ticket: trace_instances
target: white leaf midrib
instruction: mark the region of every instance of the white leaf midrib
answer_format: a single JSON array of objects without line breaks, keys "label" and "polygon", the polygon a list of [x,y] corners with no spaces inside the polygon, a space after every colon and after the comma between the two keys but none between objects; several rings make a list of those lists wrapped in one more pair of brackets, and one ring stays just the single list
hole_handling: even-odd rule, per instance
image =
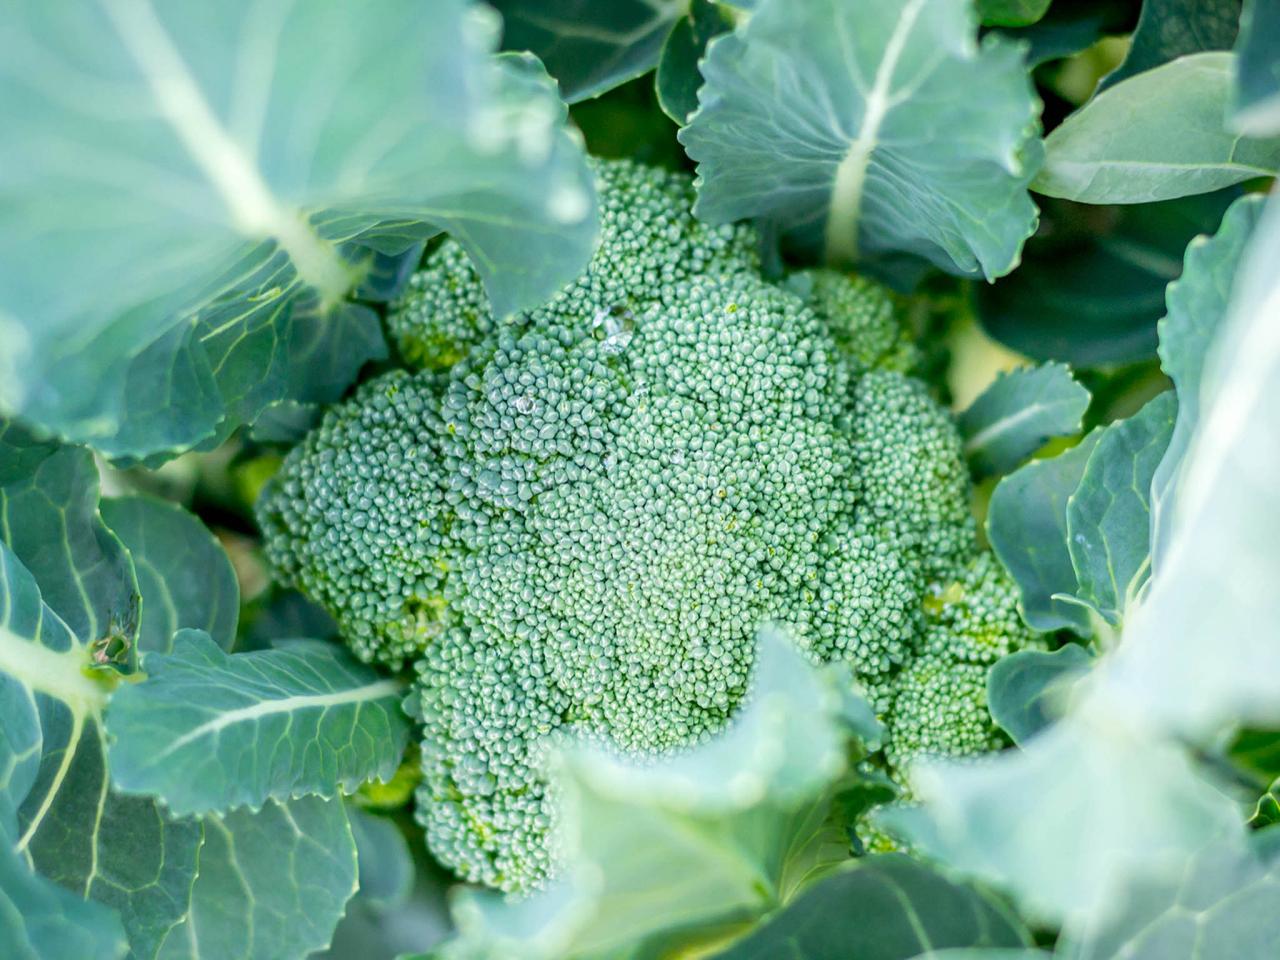
[{"label": "white leaf midrib", "polygon": [[1064,398],[1047,403],[1038,401],[1014,414],[1003,417],[974,434],[964,445],[966,455],[971,455],[992,445],[995,441],[1028,421],[1072,403],[1072,399]]}]

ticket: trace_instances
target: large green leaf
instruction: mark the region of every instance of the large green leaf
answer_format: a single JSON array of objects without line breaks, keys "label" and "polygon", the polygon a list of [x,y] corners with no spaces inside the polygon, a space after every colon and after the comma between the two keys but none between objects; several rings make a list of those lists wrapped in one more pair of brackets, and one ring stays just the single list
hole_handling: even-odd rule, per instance
[{"label": "large green leaf", "polygon": [[896,854],[863,858],[813,885],[747,937],[716,956],[718,960],[848,960],[909,960],[931,949],[954,947],[1013,947],[1029,945],[1031,937],[1013,912],[996,898],[983,891],[953,881],[929,867]]},{"label": "large green leaf", "polygon": [[1077,582],[1067,542],[1067,503],[1080,481],[1099,434],[1097,430],[1072,449],[1052,459],[1033,461],[1000,481],[992,495],[988,509],[987,532],[993,550],[1018,585],[1021,597],[1020,609],[1027,623],[1038,630],[1071,629],[1085,637],[1092,631],[1087,609],[1059,597],[1076,595]]},{"label": "large green leaf", "polygon": [[1021,369],[999,376],[960,416],[958,421],[964,440],[964,453],[978,475],[1006,473],[1041,447],[1050,438],[1070,435],[1080,430],[1082,418],[1090,402],[1089,392],[1072,378],[1070,370],[1065,365],[1050,363],[1038,367]]},{"label": "large green leaf", "polygon": [[735,22],[732,10],[712,0],[692,0],[686,13],[676,21],[662,49],[655,78],[655,91],[662,110],[679,125],[685,125],[698,106],[698,91],[703,81],[698,64],[704,56],[710,40],[732,28]]},{"label": "large green leaf", "polygon": [[1236,50],[1237,57],[1231,104],[1232,112],[1231,123],[1238,131],[1255,136],[1272,136],[1280,133],[1280,8],[1268,0],[1245,0]]},{"label": "large green leaf", "polygon": [[979,317],[987,333],[1016,350],[1038,360],[1059,360],[1083,367],[1152,358],[1157,345],[1156,326],[1165,309],[1165,287],[1181,273],[1185,247],[1197,234],[1213,232],[1240,188],[1229,188],[1213,193],[1160,202],[1112,206],[1091,206],[1052,198],[1042,205],[1041,228],[1025,247],[1021,268],[991,285],[979,285],[974,293]]},{"label": "large green leaf", "polygon": [[1088,604],[1113,626],[1117,626],[1150,575],[1151,511],[1152,480],[1172,435],[1177,407],[1173,392],[1167,390],[1147,403],[1134,417],[1108,425],[1101,433],[1067,508],[1067,543],[1078,584],[1075,596]]},{"label": "large green leaf", "polygon": [[0,369],[6,371],[4,406],[47,428],[120,457],[181,449],[229,430],[225,419],[246,420],[271,399],[331,399],[380,345],[373,313],[341,301],[361,283],[375,253],[395,254],[444,229],[470,252],[500,314],[538,303],[575,275],[590,256],[594,232],[590,182],[579,141],[563,128],[564,110],[540,66],[519,58],[492,60],[493,30],[462,0],[387,2],[373,8],[237,0],[211,5],[154,7],[142,0],[53,5],[26,0],[0,24],[0,46],[11,53],[0,68],[0,97],[13,106],[0,133],[0,319]]},{"label": "large green leaf", "polygon": [[142,652],[169,652],[175,632],[182,628],[201,629],[222,647],[229,649],[235,638],[239,609],[239,587],[228,555],[208,529],[197,518],[176,504],[144,496],[132,496],[102,501],[100,508],[103,519],[131,555],[142,600],[137,646]]},{"label": "large green leaf", "polygon": [[993,720],[1012,737],[1015,743],[1024,746],[1034,736],[1049,726],[1065,712],[1066,704],[1065,694],[1067,685],[1090,670],[1093,659],[1083,646],[1069,642],[1056,651],[1020,650],[1005,656],[994,665],[988,675],[988,704]]},{"label": "large green leaf", "polygon": [[1109,34],[1126,33],[1131,30],[1137,17],[1137,3],[1133,0],[1057,0],[1040,20],[1025,27],[999,29],[1004,36],[1027,42],[1027,65],[1033,67],[1045,62],[1068,57],[1085,50]]},{"label": "large green leaf", "polygon": [[661,942],[673,950],[678,943],[663,939],[665,929],[685,946],[715,938],[723,923],[744,921],[780,907],[807,873],[847,854],[847,838],[827,826],[828,787],[845,766],[845,700],[849,678],[818,672],[777,633],[765,631],[758,646],[754,690],[735,723],[721,737],[660,762],[637,764],[599,747],[577,746],[562,754],[555,783],[563,799],[561,844],[566,858],[559,881],[532,896],[514,903],[493,892],[465,891],[454,902],[460,937],[446,956],[509,956],[563,960],[619,954]]},{"label": "large green leaf", "polygon": [[0,420],[0,537],[40,584],[43,599],[79,639],[96,643],[114,636],[131,649],[138,622],[138,590],[133,565],[118,537],[103,522],[99,512],[98,471],[89,450],[37,441],[29,432],[12,423]]},{"label": "large green leaf", "polygon": [[1154,68],[1183,55],[1205,51],[1230,49],[1235,42],[1240,20],[1242,0],[1144,0],[1140,18],[1124,61],[1100,81],[1099,90],[1109,87],[1129,77]]},{"label": "large green leaf", "polygon": [[258,812],[237,811],[223,818],[209,817],[203,821],[205,838],[189,914],[165,939],[158,954],[159,960],[274,960],[303,957],[326,946],[357,884],[356,850],[342,802],[305,797],[285,804],[269,802]]},{"label": "large green leaf", "polygon": [[1166,454],[1156,471],[1152,487],[1152,568],[1160,568],[1173,515],[1166,506],[1173,501],[1182,461],[1199,420],[1202,373],[1206,356],[1214,337],[1226,317],[1237,268],[1263,210],[1264,198],[1256,195],[1240,198],[1225,212],[1216,235],[1191,242],[1187,247],[1182,277],[1167,288],[1167,314],[1159,326],[1159,351],[1163,369],[1175,383],[1178,399],[1177,421]]},{"label": "large green leaf", "polygon": [[1207,52],[1187,55],[1132,77],[1103,92],[1073,114],[1047,137],[1045,165],[1031,186],[1038,192],[1087,203],[1142,203],[1211,191],[1259,176],[1274,175],[1280,165],[1280,137],[1254,140],[1227,131],[1224,125],[1234,59],[1230,52]]},{"label": "large green leaf", "polygon": [[117,960],[126,956],[128,949],[119,918],[103,905],[89,902],[31,872],[20,856],[11,849],[11,838],[0,825],[0,955],[9,960]]},{"label": "large green leaf", "polygon": [[379,676],[336,644],[300,640],[278,649],[229,655],[201,631],[183,630],[175,637],[172,654],[152,653],[144,661],[148,679],[122,688],[113,697],[106,718],[112,741],[110,760],[115,785],[125,792],[158,796],[175,815],[219,811],[310,794],[333,796],[341,787],[348,793],[370,778],[389,779],[401,762],[408,734],[408,722],[399,707],[404,688],[399,681]]},{"label": "large green leaf", "polygon": [[1017,46],[992,35],[977,43],[975,17],[969,0],[811,0],[802,4],[765,0],[736,31],[713,40],[701,67],[706,82],[699,92],[700,107],[679,137],[698,166],[697,215],[714,223],[758,216],[804,248],[837,263],[886,256],[923,258],[956,274],[992,278],[1011,271],[1037,216],[1025,187],[1040,164],[1036,102]]}]

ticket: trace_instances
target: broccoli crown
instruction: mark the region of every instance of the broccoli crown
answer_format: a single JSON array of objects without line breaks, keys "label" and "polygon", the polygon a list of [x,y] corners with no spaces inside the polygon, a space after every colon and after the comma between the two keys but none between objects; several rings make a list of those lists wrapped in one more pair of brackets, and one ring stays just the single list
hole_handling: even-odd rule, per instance
[{"label": "broccoli crown", "polygon": [[[765,620],[785,624],[816,661],[846,660],[901,744],[890,756],[983,746],[994,736],[974,671],[1023,636],[1012,591],[977,553],[966,469],[954,423],[922,384],[901,372],[910,359],[889,294],[866,280],[820,271],[778,286],[761,277],[753,232],[742,226],[707,226],[692,219],[689,179],[623,162],[600,163],[603,222],[599,251],[583,276],[539,309],[507,319],[491,316],[477,277],[452,241],[435,249],[388,321],[401,356],[415,368],[376,378],[336,407],[288,458],[258,507],[270,558],[282,575],[328,607],[359,656],[395,667],[413,662],[424,745],[419,813],[436,856],[468,878],[513,891],[535,888],[555,869],[554,812],[539,758],[547,736],[571,731],[643,756],[685,747],[722,729],[746,692],[756,629]],[[974,716],[972,736],[953,743],[938,719],[953,708]],[[959,669],[944,685],[929,677]]]}]

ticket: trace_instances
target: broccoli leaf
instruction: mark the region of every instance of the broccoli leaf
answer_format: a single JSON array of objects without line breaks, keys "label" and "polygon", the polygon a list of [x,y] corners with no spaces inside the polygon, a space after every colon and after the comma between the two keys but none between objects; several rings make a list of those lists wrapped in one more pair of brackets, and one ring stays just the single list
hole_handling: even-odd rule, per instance
[{"label": "broccoli leaf", "polygon": [[1113,0],[1060,0],[1051,4],[1046,14],[1036,22],[1024,27],[1000,28],[998,32],[1007,37],[1024,41],[1028,44],[1027,65],[1033,68],[1043,63],[1071,56],[1087,49],[1108,34],[1128,33],[1134,24],[1130,3]]},{"label": "broccoli leaf", "polygon": [[467,951],[519,952],[521,957],[569,960],[661,941],[663,929],[682,930],[686,944],[714,937],[724,921],[754,917],[782,904],[805,873],[847,853],[843,832],[825,826],[830,800],[827,788],[845,767],[844,694],[834,684],[850,682],[815,670],[781,635],[766,629],[758,642],[755,689],[735,723],[719,738],[661,762],[634,764],[600,747],[576,746],[561,754],[557,784],[564,798],[566,864],[560,879],[534,896],[513,903],[494,892],[464,891],[456,900],[457,956],[471,956]]},{"label": "broccoli leaf", "polygon": [[204,819],[205,842],[200,851],[200,868],[187,917],[164,939],[157,960],[271,960],[282,957],[303,957],[327,945],[348,901],[357,886],[356,850],[342,802],[305,797],[285,804],[270,801],[258,812],[238,810],[222,818],[213,816]]},{"label": "broccoli leaf", "polygon": [[1036,22],[1044,16],[1050,7],[1051,0],[977,0],[977,9],[981,22],[985,25],[1013,27],[1027,26]]},{"label": "broccoli leaf", "polygon": [[1062,597],[1074,597],[1078,583],[1067,544],[1067,503],[1080,481],[1099,434],[1096,430],[1075,447],[1052,459],[1033,461],[1000,481],[992,495],[988,509],[987,532],[993,550],[1019,586],[1023,619],[1037,630],[1071,629],[1085,637],[1092,631],[1087,609]]},{"label": "broccoli leaf", "polygon": [[933,869],[896,853],[859,859],[803,891],[792,903],[742,940],[716,956],[720,960],[773,960],[782,956],[796,960],[834,960],[856,956],[860,960],[909,960],[932,948],[961,947],[1016,947],[1030,944],[1030,934],[1007,906],[985,891],[953,881]]},{"label": "broccoli leaf", "polygon": [[836,263],[905,253],[960,275],[993,278],[1014,268],[1024,239],[1034,230],[1037,214],[1025,187],[1041,162],[1035,102],[1018,46],[993,35],[977,43],[975,18],[968,0],[869,0],[858,4],[827,0],[800,4],[766,0],[732,33],[713,39],[701,68],[706,82],[699,92],[700,107],[679,135],[700,174],[695,213],[713,223],[757,216],[805,249]]},{"label": "broccoli leaf", "polygon": [[710,0],[692,0],[686,13],[676,21],[662,49],[655,79],[655,89],[660,107],[676,124],[685,125],[698,106],[698,91],[703,82],[698,63],[704,56],[710,40],[732,28],[734,24],[733,14],[727,8]]},{"label": "broccoli leaf", "polygon": [[409,726],[398,705],[404,689],[399,681],[378,676],[337,645],[301,640],[278,649],[229,655],[201,631],[183,630],[174,639],[172,654],[152,653],[145,658],[148,680],[122,688],[114,695],[106,717],[112,739],[111,758],[113,782],[123,791],[157,796],[177,815],[218,811],[309,794],[333,796],[340,787],[349,792],[370,778],[389,779],[401,761]]},{"label": "broccoli leaf", "polygon": [[443,229],[471,253],[500,315],[539,302],[576,274],[590,256],[595,229],[590,183],[580,144],[563,126],[564,110],[541,67],[524,59],[491,59],[492,33],[462,0],[327,9],[309,3],[280,8],[255,0],[189,8],[119,0],[57,8],[31,0],[4,21],[0,41],[9,52],[0,79],[3,98],[14,105],[0,134],[4,216],[0,225],[0,369],[5,370],[4,406],[42,427],[124,458],[180,450],[227,432],[272,399],[333,399],[364,361],[384,350],[372,311],[342,301],[361,284],[376,254],[396,255]]},{"label": "broccoli leaf", "polygon": [[1280,137],[1254,140],[1226,131],[1224,121],[1234,59],[1230,52],[1207,52],[1188,55],[1127,79],[1103,92],[1065,120],[1045,141],[1046,163],[1031,186],[1036,192],[1088,203],[1142,203],[1211,191],[1255,177],[1274,175],[1280,167]]},{"label": "broccoli leaf", "polygon": [[1021,746],[1056,720],[1065,710],[1065,688],[1069,682],[1088,672],[1094,659],[1082,645],[1068,643],[1056,651],[1020,650],[1005,656],[993,666],[988,676],[988,703],[993,720]]},{"label": "broccoli leaf", "polygon": [[691,0],[610,0],[609,4],[589,0],[494,0],[493,4],[503,16],[503,47],[510,50],[529,50],[540,58],[558,81],[564,98],[571,103],[594,97],[626,81],[646,73],[657,65],[663,46],[675,23],[687,12]]},{"label": "broccoli leaf", "polygon": [[400,905],[409,897],[414,881],[414,864],[405,836],[391,819],[364,812],[359,807],[348,807],[348,815],[357,851],[359,882],[359,896],[364,902],[378,909],[387,909]]},{"label": "broccoli leaf", "polygon": [[1235,42],[1241,16],[1241,0],[1143,0],[1140,18],[1124,61],[1100,81],[1098,89],[1102,90],[1130,77],[1187,54],[1215,50],[1229,50]]},{"label": "broccoli leaf", "polygon": [[1033,368],[1024,368],[998,377],[961,415],[958,422],[965,441],[964,450],[974,472],[979,475],[1007,473],[1051,438],[1070,435],[1080,430],[1082,418],[1090,402],[1089,392],[1073,379],[1069,368],[1060,364],[1049,363]]},{"label": "broccoli leaf", "polygon": [[30,871],[20,856],[11,849],[12,839],[0,825],[0,954],[11,960],[119,960],[128,954],[128,946],[118,917],[108,907],[85,900]]},{"label": "broccoli leaf", "polygon": [[1078,584],[1075,596],[1088,604],[1113,626],[1119,625],[1126,610],[1150,576],[1151,517],[1150,512],[1152,480],[1172,434],[1177,407],[1173,392],[1167,390],[1147,403],[1134,417],[1108,425],[1101,433],[1078,484],[1067,505],[1067,543]]},{"label": "broccoli leaf", "polygon": [[239,610],[239,587],[228,556],[216,539],[196,517],[174,504],[143,495],[101,501],[100,510],[104,521],[124,545],[133,560],[142,600],[137,647],[144,652],[170,652],[175,632],[182,628],[201,629],[226,650],[234,642]]},{"label": "broccoli leaf", "polygon": [[76,637],[93,642],[105,642],[115,636],[130,655],[138,624],[138,589],[133,564],[118,537],[103,522],[99,512],[98,472],[89,450],[39,441],[19,426],[0,420],[0,536],[40,584],[42,597]]},{"label": "broccoli leaf", "polygon": [[1280,34],[1280,8],[1266,0],[1245,0],[1236,47],[1237,60],[1230,104],[1231,112],[1230,123],[1234,129],[1251,136],[1270,136],[1280,133],[1280,51],[1277,45]]},{"label": "broccoli leaf", "polygon": [[1249,195],[1236,201],[1225,213],[1214,237],[1197,239],[1187,246],[1183,276],[1167,288],[1167,315],[1159,324],[1159,351],[1163,369],[1175,384],[1178,400],[1177,420],[1165,456],[1156,471],[1152,487],[1152,561],[1154,570],[1161,565],[1173,513],[1166,507],[1176,495],[1179,469],[1199,420],[1203,366],[1214,337],[1226,317],[1237,268],[1262,212],[1265,198]]},{"label": "broccoli leaf", "polygon": [[1238,186],[1220,191],[1161,202],[1097,207],[1053,198],[1042,204],[1041,229],[1026,245],[1020,269],[990,285],[980,285],[974,290],[979,319],[989,334],[1017,351],[1039,360],[1058,360],[1082,367],[1143,360],[1153,356],[1157,345],[1156,324],[1165,311],[1165,287],[1181,273],[1185,247],[1196,235],[1216,230],[1228,205],[1240,194]]}]

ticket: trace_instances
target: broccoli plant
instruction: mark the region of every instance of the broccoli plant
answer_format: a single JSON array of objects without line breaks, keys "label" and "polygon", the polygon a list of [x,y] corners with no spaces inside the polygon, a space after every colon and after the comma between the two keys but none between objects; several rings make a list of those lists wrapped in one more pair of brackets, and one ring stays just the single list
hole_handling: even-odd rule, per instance
[{"label": "broccoli plant", "polygon": [[0,862],[0,958],[28,960],[996,960],[1270,960],[1280,942],[1280,398],[1279,19],[1270,0],[388,0],[375,4],[14,0],[0,19]]}]

